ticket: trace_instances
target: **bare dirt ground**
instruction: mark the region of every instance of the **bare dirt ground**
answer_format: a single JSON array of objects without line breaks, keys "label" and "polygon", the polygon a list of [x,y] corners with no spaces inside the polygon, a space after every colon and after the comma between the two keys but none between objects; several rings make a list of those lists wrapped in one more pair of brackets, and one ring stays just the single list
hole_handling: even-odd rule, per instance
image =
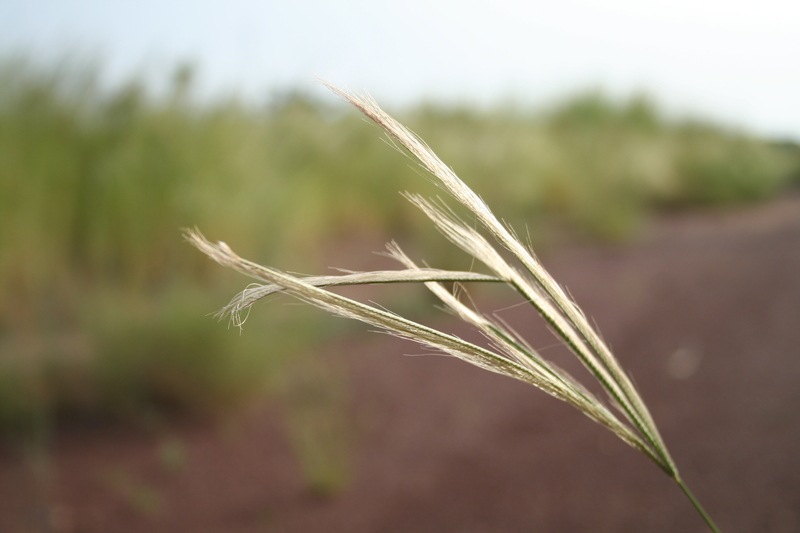
[{"label": "bare dirt ground", "polygon": [[[15,451],[0,450],[0,531],[107,532],[612,532],[706,532],[704,524],[675,484],[645,458],[571,408],[526,385],[441,357],[402,357],[421,350],[400,340],[366,334],[330,349],[348,367],[354,432],[351,439],[352,475],[347,487],[329,498],[315,497],[303,479],[278,408],[267,405],[224,425],[184,424],[168,436],[123,428],[71,429],[54,437],[49,453],[22,459]],[[595,321],[639,386],[686,480],[725,532],[800,532],[800,197],[795,195],[758,207],[712,214],[681,214],[657,221],[637,243],[621,247],[574,247],[549,254],[543,261]],[[544,326],[530,327],[531,314],[514,307],[502,313],[539,348],[553,344]],[[494,295],[495,309],[507,304],[510,294]],[[439,325],[466,336],[467,332],[443,319]],[[556,347],[543,352],[561,361],[563,349]]]}]

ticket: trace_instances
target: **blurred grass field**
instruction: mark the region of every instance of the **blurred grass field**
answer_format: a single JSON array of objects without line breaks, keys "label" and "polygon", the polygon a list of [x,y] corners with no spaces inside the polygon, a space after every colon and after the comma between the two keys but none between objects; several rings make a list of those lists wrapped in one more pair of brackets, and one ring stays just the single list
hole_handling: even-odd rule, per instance
[{"label": "blurred grass field", "polygon": [[[5,59],[0,65],[0,427],[13,431],[51,422],[56,417],[139,417],[177,411],[203,415],[229,411],[269,391],[280,390],[287,363],[351,327],[343,321],[320,320],[316,312],[282,305],[257,306],[243,335],[208,317],[248,282],[216,266],[181,240],[179,228],[197,226],[213,239],[224,239],[241,255],[291,271],[323,272],[327,250],[349,240],[407,239],[431,265],[467,267],[446,256],[425,218],[397,194],[404,189],[435,195],[437,191],[404,156],[383,143],[378,131],[319,89],[324,101],[290,91],[261,106],[231,98],[203,102],[193,95],[191,69],[177,68],[170,90],[158,96],[139,79],[112,90],[101,90],[96,69],[41,67],[23,59]],[[800,151],[796,144],[773,142],[698,121],[666,119],[645,96],[618,103],[598,93],[585,93],[543,110],[499,106],[488,110],[421,104],[396,114],[417,133],[512,225],[529,230],[533,243],[542,245],[563,234],[617,241],[634,236],[650,214],[658,210],[729,205],[766,199],[800,180]]]}]

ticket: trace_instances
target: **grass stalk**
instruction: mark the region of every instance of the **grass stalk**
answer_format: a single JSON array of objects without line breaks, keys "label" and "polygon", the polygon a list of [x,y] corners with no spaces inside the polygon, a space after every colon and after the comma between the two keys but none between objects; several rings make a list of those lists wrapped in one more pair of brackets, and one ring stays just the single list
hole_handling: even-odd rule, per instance
[{"label": "grass stalk", "polygon": [[711,530],[715,533],[720,533],[720,531],[710,516],[682,479],[678,475],[675,480],[681,489],[705,521]]},{"label": "grass stalk", "polygon": [[[570,404],[644,454],[676,482],[714,532],[720,531],[683,481],[647,407],[632,382],[610,350],[579,308],[511,229],[499,220],[480,197],[473,191],[417,136],[381,109],[371,98],[348,93],[326,83],[328,87],[375,122],[417,159],[448,193],[469,210],[485,230],[522,268],[510,263],[481,232],[461,219],[440,200],[436,201],[406,193],[406,197],[427,215],[446,238],[489,269],[493,274],[449,271],[418,267],[395,243],[388,244],[388,255],[404,265],[403,271],[347,272],[339,276],[297,277],[273,268],[259,265],[238,256],[223,242],[213,244],[195,230],[186,232],[187,240],[216,261],[262,282],[248,287],[218,313],[220,317],[229,316],[235,325],[242,326],[241,313],[266,296],[282,291],[338,315],[360,320],[388,332],[462,359],[487,370],[525,381]],[[620,419],[610,408],[564,371],[545,359],[520,336],[501,322],[483,315],[462,302],[458,296],[462,282],[505,282],[533,306],[605,390],[612,405],[620,410],[624,418]],[[479,330],[491,342],[488,349],[372,306],[351,299],[325,289],[332,286],[400,282],[424,283],[453,313]],[[456,292],[448,291],[441,282],[456,282]]]}]

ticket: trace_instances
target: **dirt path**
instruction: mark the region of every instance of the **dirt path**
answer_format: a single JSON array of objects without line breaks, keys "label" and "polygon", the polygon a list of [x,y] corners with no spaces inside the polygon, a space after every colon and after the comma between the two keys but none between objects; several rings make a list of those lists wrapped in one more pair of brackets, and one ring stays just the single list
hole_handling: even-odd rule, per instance
[{"label": "dirt path", "polygon": [[[420,350],[406,343],[381,336],[363,335],[332,350],[350,368],[352,480],[346,488],[331,498],[315,498],[303,480],[278,409],[268,406],[221,427],[185,426],[167,438],[119,428],[66,432],[54,443],[52,455],[23,465],[6,451],[0,455],[0,531],[109,532],[516,532],[705,532],[703,524],[677,487],[648,461],[577,412],[530,387],[444,357],[401,357]],[[724,214],[685,214],[661,221],[637,244],[624,247],[578,247],[553,254],[544,261],[595,321],[639,386],[683,474],[724,532],[800,532],[800,225],[800,197],[794,196],[760,207]],[[528,312],[516,307],[502,313],[540,348],[553,343],[544,327],[531,327]],[[563,350],[557,346],[544,352],[561,362]]]}]

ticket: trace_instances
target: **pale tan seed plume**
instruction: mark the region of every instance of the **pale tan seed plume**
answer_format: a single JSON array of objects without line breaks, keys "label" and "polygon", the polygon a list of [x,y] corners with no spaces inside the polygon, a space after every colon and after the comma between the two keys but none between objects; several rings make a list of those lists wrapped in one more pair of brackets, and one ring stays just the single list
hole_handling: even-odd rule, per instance
[{"label": "pale tan seed plume", "polygon": [[[219,312],[221,316],[230,315],[235,325],[242,325],[240,313],[261,299],[280,290],[338,315],[360,320],[394,334],[459,358],[485,369],[530,383],[559,399],[566,401],[643,453],[676,481],[713,531],[719,532],[713,522],[682,480],[646,406],[626,373],[582,312],[513,231],[497,219],[483,200],[474,192],[417,136],[385,112],[370,97],[351,94],[324,82],[332,90],[373,120],[420,162],[456,200],[468,209],[500,246],[509,252],[523,268],[513,265],[476,229],[465,223],[442,203],[406,193],[407,198],[425,213],[445,237],[488,268],[494,275],[420,268],[394,243],[388,245],[389,255],[405,266],[405,271],[351,272],[340,276],[296,277],[276,269],[259,265],[238,256],[224,243],[212,244],[196,230],[186,231],[186,239],[214,260],[262,282],[248,287]],[[525,340],[498,321],[492,320],[466,305],[440,283],[486,282],[505,282],[529,301],[596,379],[631,425],[625,423],[577,381],[536,352]],[[322,288],[328,286],[400,282],[422,282],[458,316],[481,331],[492,345],[488,349],[436,330],[376,307],[364,304]]]},{"label": "pale tan seed plume", "polygon": [[[499,277],[472,272],[449,271],[434,269],[411,270],[355,272],[342,275],[326,276],[316,276],[300,278],[305,283],[319,287],[373,284],[400,283],[436,281],[443,282],[504,282]],[[230,317],[232,324],[240,327],[244,322],[240,317],[241,313],[249,309],[254,303],[275,293],[283,291],[283,287],[270,283],[261,284],[256,283],[249,286],[236,296],[215,315],[219,318]],[[263,277],[259,276],[259,280],[266,281]]]}]

